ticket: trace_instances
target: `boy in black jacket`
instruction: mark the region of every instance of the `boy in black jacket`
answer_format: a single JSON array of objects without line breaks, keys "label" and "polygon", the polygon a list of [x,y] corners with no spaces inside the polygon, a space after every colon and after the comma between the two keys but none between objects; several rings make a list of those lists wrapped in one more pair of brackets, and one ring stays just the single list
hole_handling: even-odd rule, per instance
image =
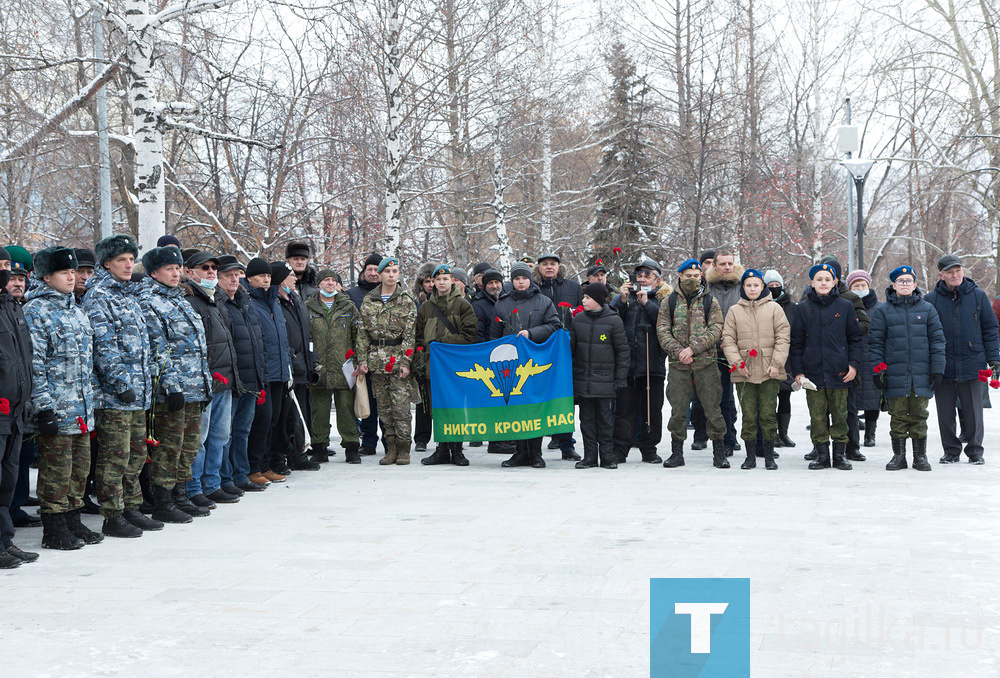
[{"label": "boy in black jacket", "polygon": [[607,306],[609,293],[606,287],[598,282],[584,286],[582,299],[584,310],[573,318],[571,338],[573,358],[574,396],[579,408],[579,418],[584,447],[584,458],[574,466],[579,469],[597,467],[599,456],[602,468],[617,469],[617,458],[613,449],[613,405],[617,388],[625,388],[630,362],[630,351],[622,321],[617,312]]},{"label": "boy in black jacket", "polygon": [[797,385],[807,379],[815,385],[816,390],[807,390],[807,403],[810,412],[812,441],[817,451],[817,458],[808,465],[811,470],[830,467],[830,441],[833,441],[833,467],[849,471],[853,466],[845,459],[848,437],[847,414],[847,390],[863,360],[862,335],[853,304],[840,296],[837,288],[838,272],[834,266],[826,263],[813,266],[808,273],[813,284],[805,299],[796,308],[791,330],[790,362]]}]

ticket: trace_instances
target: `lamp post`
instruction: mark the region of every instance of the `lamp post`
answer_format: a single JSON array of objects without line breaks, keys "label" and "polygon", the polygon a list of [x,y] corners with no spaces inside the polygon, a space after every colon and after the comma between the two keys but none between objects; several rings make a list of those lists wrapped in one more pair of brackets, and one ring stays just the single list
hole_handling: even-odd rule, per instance
[{"label": "lamp post", "polygon": [[872,160],[859,159],[845,160],[840,163],[848,170],[853,180],[856,191],[857,209],[857,265],[859,269],[864,269],[864,232],[863,209],[863,191],[865,182],[870,171],[876,161]]}]

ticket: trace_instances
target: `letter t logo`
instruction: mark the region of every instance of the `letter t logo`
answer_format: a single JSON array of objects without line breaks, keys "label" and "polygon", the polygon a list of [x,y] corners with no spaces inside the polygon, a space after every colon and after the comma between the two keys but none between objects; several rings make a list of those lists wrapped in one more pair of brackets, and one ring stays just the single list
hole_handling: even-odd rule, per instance
[{"label": "letter t logo", "polygon": [[728,607],[729,603],[675,603],[675,614],[688,614],[692,617],[690,622],[691,636],[691,654],[702,653],[707,654],[711,652],[711,615],[724,613]]}]

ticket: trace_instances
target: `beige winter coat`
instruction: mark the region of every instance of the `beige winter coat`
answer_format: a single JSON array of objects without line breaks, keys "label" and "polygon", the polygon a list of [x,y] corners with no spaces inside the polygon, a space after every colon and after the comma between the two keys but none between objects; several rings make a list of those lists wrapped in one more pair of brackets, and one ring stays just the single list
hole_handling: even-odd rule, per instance
[{"label": "beige winter coat", "polygon": [[[731,308],[724,321],[722,336],[722,346],[726,359],[730,366],[745,362],[750,376],[745,378],[739,371],[731,372],[732,382],[762,383],[768,379],[767,368],[772,365],[780,371],[775,379],[784,380],[786,376],[784,367],[789,354],[790,340],[790,326],[782,308],[767,294],[766,298],[750,301],[741,297],[738,303]],[[751,349],[756,351],[756,357],[749,356]]]}]

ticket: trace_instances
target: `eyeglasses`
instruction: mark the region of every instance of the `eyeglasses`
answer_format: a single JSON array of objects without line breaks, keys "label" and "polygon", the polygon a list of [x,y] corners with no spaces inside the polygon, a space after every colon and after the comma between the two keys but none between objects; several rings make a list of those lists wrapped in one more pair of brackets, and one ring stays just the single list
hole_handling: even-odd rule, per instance
[{"label": "eyeglasses", "polygon": [[915,280],[905,279],[900,279],[898,277],[894,284],[902,285],[906,286],[915,284]]},{"label": "eyeglasses", "polygon": [[652,271],[641,271],[641,270],[636,272],[636,276],[639,277],[654,277],[654,272]]},{"label": "eyeglasses", "polygon": [[218,267],[214,265],[209,264],[205,264],[198,267],[199,270],[206,271],[217,271]]}]

